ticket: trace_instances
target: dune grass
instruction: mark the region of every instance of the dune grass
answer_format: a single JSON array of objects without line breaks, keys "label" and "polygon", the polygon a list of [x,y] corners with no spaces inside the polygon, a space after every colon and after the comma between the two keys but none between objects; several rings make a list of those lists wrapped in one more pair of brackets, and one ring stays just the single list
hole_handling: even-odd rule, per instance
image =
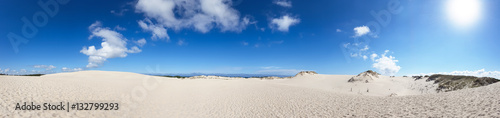
[{"label": "dune grass", "polygon": [[0,74],[1,75],[14,76],[41,76],[46,74],[31,74],[17,75],[4,74]]},{"label": "dune grass", "polygon": [[179,75],[173,76],[165,75],[167,76],[160,76],[162,77],[166,77],[175,78],[184,79],[188,77],[182,76],[177,76]]},{"label": "dune grass", "polygon": [[437,90],[438,92],[443,91],[445,92],[458,90],[466,88],[473,88],[477,87],[484,86],[500,81],[500,80],[494,78],[488,77],[480,77],[468,76],[448,75],[446,75],[436,74],[431,76],[425,81],[431,81],[435,80],[434,83],[439,85],[438,86]]}]

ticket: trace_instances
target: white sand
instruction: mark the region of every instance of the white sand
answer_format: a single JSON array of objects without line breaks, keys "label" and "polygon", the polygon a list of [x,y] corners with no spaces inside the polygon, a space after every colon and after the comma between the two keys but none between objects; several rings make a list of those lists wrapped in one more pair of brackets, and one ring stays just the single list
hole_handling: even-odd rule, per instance
[{"label": "white sand", "polygon": [[[0,76],[0,117],[151,117],[340,117],[344,116],[351,117],[462,117],[475,117],[483,116],[490,117],[500,117],[500,84],[498,83],[483,87],[443,93],[434,93],[435,88],[432,83],[421,80],[415,81],[411,78],[396,77],[394,78],[383,76],[370,83],[348,83],[347,80],[354,75],[306,75],[288,79],[280,79],[270,80],[234,78],[214,79],[180,79],[157,77],[131,73],[119,72],[83,71],[81,72],[53,74],[40,77],[28,77]],[[25,111],[13,110],[17,102],[30,102],[41,103],[52,102],[56,103],[61,102],[120,102],[120,109],[116,111]],[[386,97],[395,92],[396,97]]]}]

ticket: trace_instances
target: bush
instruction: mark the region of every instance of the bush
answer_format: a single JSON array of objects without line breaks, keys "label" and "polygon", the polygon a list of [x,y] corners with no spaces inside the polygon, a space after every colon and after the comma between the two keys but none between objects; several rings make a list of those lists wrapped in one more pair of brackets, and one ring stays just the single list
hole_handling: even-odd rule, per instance
[{"label": "bush", "polygon": [[183,79],[188,77],[181,76],[175,75],[177,76],[172,76],[166,75],[168,76],[161,76],[163,77],[167,77],[176,78]]},{"label": "bush", "polygon": [[466,88],[473,88],[477,87],[484,86],[500,81],[500,80],[494,78],[486,77],[463,76],[451,75],[446,75],[434,74],[436,75],[432,75],[425,81],[434,81],[434,83],[439,85],[437,89],[438,92],[441,91],[447,92],[450,91],[458,90]]},{"label": "bush", "polygon": [[41,76],[46,74],[28,74],[26,75],[19,75],[22,76]]}]

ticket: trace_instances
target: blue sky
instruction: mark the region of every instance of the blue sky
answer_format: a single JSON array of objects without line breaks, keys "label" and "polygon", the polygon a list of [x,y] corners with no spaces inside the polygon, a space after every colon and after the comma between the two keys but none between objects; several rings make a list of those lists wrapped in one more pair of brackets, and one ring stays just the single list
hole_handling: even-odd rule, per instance
[{"label": "blue sky", "polygon": [[[279,74],[290,75],[302,70],[313,70],[322,74],[346,74],[353,75],[370,69],[386,75],[406,75],[436,73],[459,74],[500,77],[499,44],[500,14],[494,12],[499,10],[500,1],[480,0],[422,0],[418,1],[408,0],[331,0],[309,1],[287,0],[114,0],[87,0],[83,1],[69,0],[45,0],[37,1],[17,0],[0,2],[0,37],[0,72],[13,74],[28,73],[49,73],[90,70],[123,71],[141,73],[214,73]],[[40,6],[38,2],[49,5],[49,7]],[[27,25],[22,18],[32,25]],[[32,31],[33,26],[36,32]]]}]

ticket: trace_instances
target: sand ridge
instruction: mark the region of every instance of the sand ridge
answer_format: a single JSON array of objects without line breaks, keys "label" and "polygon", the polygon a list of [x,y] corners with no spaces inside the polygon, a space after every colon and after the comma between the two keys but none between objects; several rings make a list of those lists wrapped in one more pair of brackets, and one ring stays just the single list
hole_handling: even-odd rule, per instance
[{"label": "sand ridge", "polygon": [[[432,92],[432,84],[423,80],[415,80],[411,78],[382,76],[370,83],[350,83],[346,81],[355,75],[304,75],[288,79],[259,79],[255,78],[207,79],[181,79],[151,76],[124,72],[88,71],[53,74],[37,77],[0,76],[0,117],[151,117],[468,117],[500,117],[500,84],[496,83],[488,86],[441,93]],[[72,111],[68,112],[56,111],[23,111],[13,110],[16,102],[94,102],[92,101],[120,102],[122,109],[115,111]],[[395,97],[388,97],[392,93],[397,93]],[[140,93],[136,90],[146,90]]]}]

